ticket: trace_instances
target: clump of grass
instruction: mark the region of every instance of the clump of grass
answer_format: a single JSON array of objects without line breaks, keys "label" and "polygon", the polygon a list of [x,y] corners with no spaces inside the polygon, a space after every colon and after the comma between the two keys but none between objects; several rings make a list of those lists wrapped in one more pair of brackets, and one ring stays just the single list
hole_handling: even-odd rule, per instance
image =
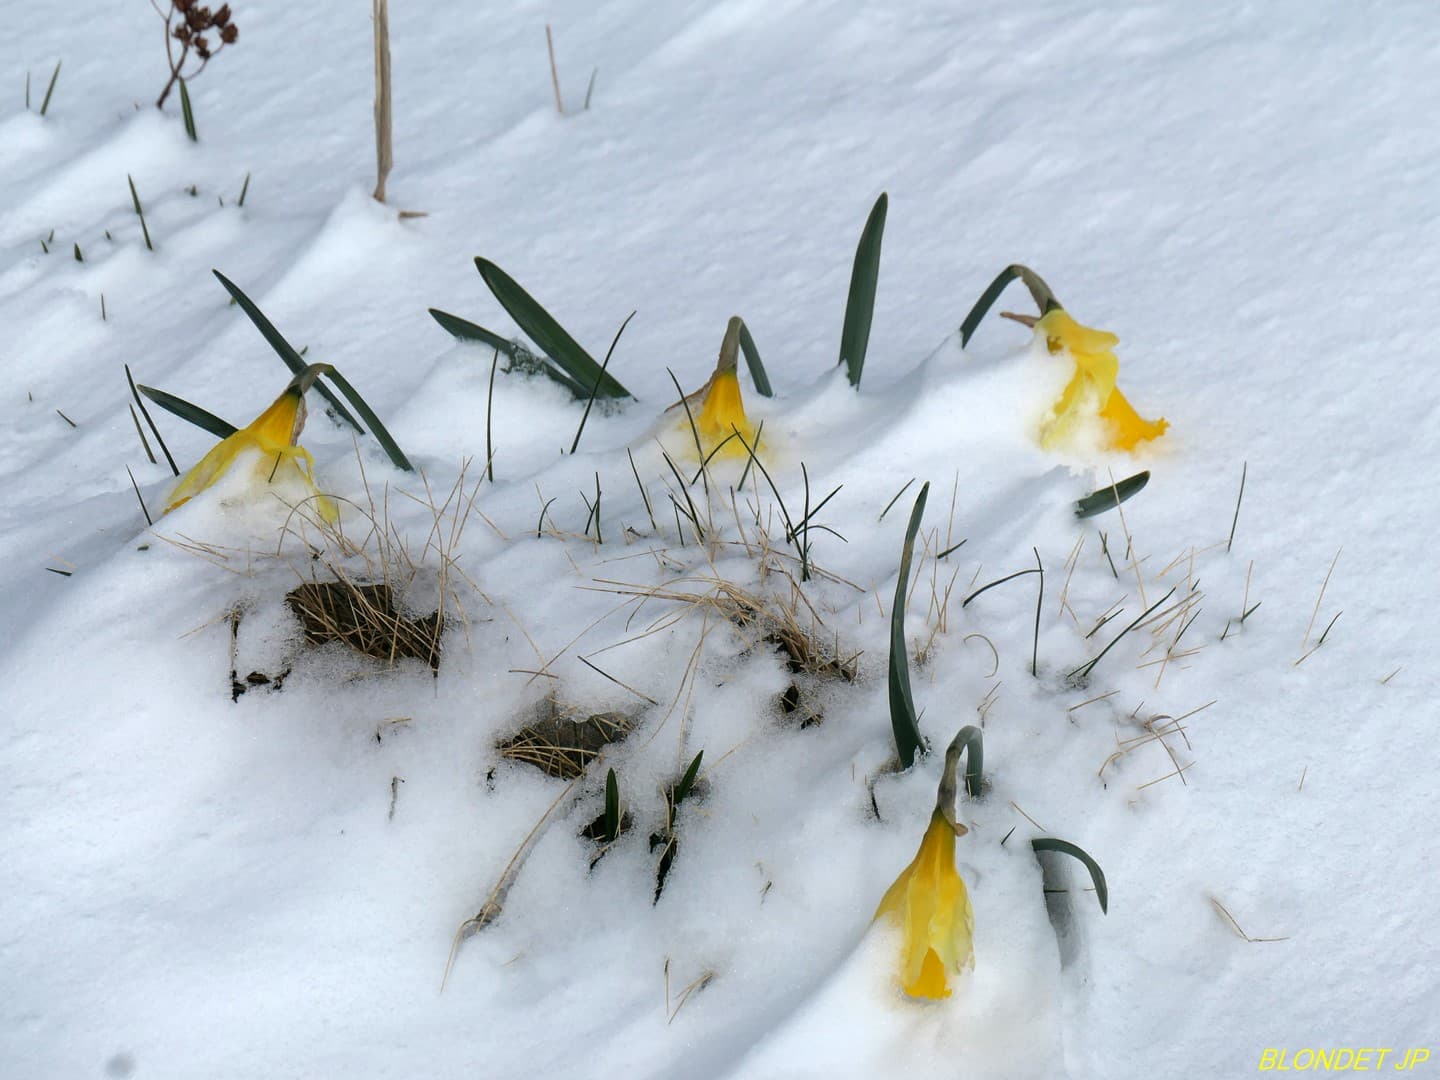
[{"label": "clump of grass", "polygon": [[[457,620],[462,630],[469,624],[457,585],[462,581],[475,587],[454,559],[479,492],[478,481],[467,493],[464,467],[446,496],[439,501],[426,483],[423,496],[387,486],[385,500],[378,508],[367,481],[364,492],[368,503],[346,500],[365,527],[358,544],[345,534],[344,517],[331,521],[312,511],[309,499],[295,506],[282,528],[272,558],[286,560],[301,581],[286,596],[286,606],[302,625],[305,643],[314,646],[336,642],[391,668],[405,659],[420,660],[436,674],[444,654],[443,636]],[[388,500],[393,494],[420,504],[432,518],[422,550],[413,552],[389,517]],[[284,546],[292,538],[303,547],[303,556],[290,557]]]},{"label": "clump of grass", "polygon": [[625,586],[609,581],[602,590],[624,595],[678,602],[695,609],[710,609],[735,625],[755,634],[754,640],[780,649],[791,672],[826,678],[836,677],[851,683],[858,677],[857,655],[845,656],[838,647],[838,642],[827,641],[822,631],[823,624],[812,610],[809,622],[803,619],[794,598],[757,594],[719,576],[687,580],[698,581],[709,587],[703,593],[662,586],[645,588]]},{"label": "clump of grass", "polygon": [[361,653],[391,664],[402,658],[423,660],[434,672],[438,672],[445,621],[441,610],[420,618],[406,618],[396,610],[393,590],[389,583],[360,584],[341,577],[332,581],[314,581],[302,583],[286,595],[286,603],[302,624],[306,642],[315,645],[340,642]]},{"label": "clump of grass", "polygon": [[[775,498],[785,527],[784,540],[791,546],[801,567],[801,582],[810,581],[812,569],[810,529],[829,533],[846,543],[846,538],[833,528],[813,523],[814,516],[844,487],[839,485],[812,507],[808,469],[802,461],[801,465],[804,488],[804,503],[802,516],[798,522],[793,519],[772,477],[757,454],[764,423],[757,430],[753,446],[736,430],[733,437],[738,439],[747,452],[747,463],[738,485],[742,487],[752,465],[759,470]],[[696,433],[696,444],[699,449],[699,437]]]},{"label": "clump of grass", "polygon": [[562,707],[552,694],[544,699],[518,732],[499,743],[497,749],[503,758],[528,764],[551,776],[568,780],[576,779],[610,744],[624,739],[633,726],[632,720],[618,711],[581,715],[571,707]]},{"label": "clump of grass", "polygon": [[1095,658],[1069,672],[1068,677],[1071,681],[1082,682],[1087,679],[1095,667],[1114,646],[1127,634],[1134,629],[1173,595],[1177,590],[1173,586],[1162,598],[1148,607],[1131,623],[1106,645]]}]

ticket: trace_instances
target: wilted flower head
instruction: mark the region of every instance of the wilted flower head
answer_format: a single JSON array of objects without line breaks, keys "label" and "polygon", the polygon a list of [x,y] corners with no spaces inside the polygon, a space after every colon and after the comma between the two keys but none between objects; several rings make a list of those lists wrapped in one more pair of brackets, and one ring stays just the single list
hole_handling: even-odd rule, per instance
[{"label": "wilted flower head", "polygon": [[[163,8],[152,0],[152,5],[165,21],[167,29],[167,63],[170,70],[169,77],[156,104],[162,108],[171,89],[179,79],[194,79],[225,46],[234,44],[238,39],[238,30],[228,3],[214,11],[191,0],[172,0]],[[219,42],[213,46],[205,31],[216,30]],[[169,45],[170,37],[183,45],[177,54]],[[199,63],[191,60],[192,50]]]},{"label": "wilted flower head", "polygon": [[314,461],[310,452],[296,443],[306,420],[304,393],[329,365],[315,363],[295,377],[278,398],[248,426],[233,433],[214,447],[178,482],[163,511],[167,513],[183,504],[227,475],[235,462],[249,451],[255,451],[252,464],[254,482],[263,485],[289,481],[297,477],[314,497],[320,516],[331,523],[338,519],[338,509],[333,500],[319,492],[314,480]]},{"label": "wilted flower head", "polygon": [[969,830],[955,820],[956,771],[960,755],[960,736],[948,750],[935,808],[916,856],[886,892],[876,911],[875,921],[888,916],[903,932],[901,982],[906,994],[917,998],[940,999],[950,996],[949,976],[973,965],[973,915],[966,888],[955,866],[955,839]]},{"label": "wilted flower head", "polygon": [[1118,361],[1113,350],[1119,340],[1116,335],[1079,324],[1063,308],[1053,307],[1035,323],[1036,334],[1043,336],[1050,354],[1068,353],[1075,365],[1074,373],[1041,430],[1041,443],[1048,449],[1066,441],[1087,418],[1098,416],[1103,424],[1106,449],[1131,450],[1141,442],[1160,437],[1169,426],[1165,419],[1150,421],[1142,419],[1117,387]]}]

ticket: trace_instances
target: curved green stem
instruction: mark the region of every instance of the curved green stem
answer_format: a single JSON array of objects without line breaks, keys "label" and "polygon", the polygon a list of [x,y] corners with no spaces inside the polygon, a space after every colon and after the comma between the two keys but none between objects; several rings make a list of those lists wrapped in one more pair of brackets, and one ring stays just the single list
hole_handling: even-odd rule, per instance
[{"label": "curved green stem", "polygon": [[1020,264],[1010,264],[996,277],[981,295],[961,324],[962,349],[966,345],[981,321],[1008,285],[1018,278],[1026,285],[1042,315],[1062,306],[1046,282],[1032,270]]}]

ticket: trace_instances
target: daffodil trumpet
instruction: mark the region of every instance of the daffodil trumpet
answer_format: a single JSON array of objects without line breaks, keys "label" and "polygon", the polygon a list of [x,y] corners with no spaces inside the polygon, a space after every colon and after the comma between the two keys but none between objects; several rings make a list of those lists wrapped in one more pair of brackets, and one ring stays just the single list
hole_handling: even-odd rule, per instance
[{"label": "daffodil trumpet", "polygon": [[973,965],[973,914],[966,887],[955,866],[955,839],[969,832],[956,818],[957,771],[960,757],[970,733],[964,728],[948,746],[934,811],[915,857],[888,889],[875,912],[875,921],[885,918],[898,925],[903,935],[900,980],[905,993],[914,998],[941,999],[951,996],[950,977]]},{"label": "daffodil trumpet", "polygon": [[745,411],[738,378],[738,361],[739,338],[742,320],[733,316],[729,321],[715,370],[705,385],[670,408],[683,408],[687,417],[682,426],[693,438],[701,460],[707,462],[716,457],[744,458],[757,448],[757,429],[749,420]]},{"label": "daffodil trumpet", "polygon": [[297,442],[307,416],[304,394],[321,374],[333,370],[329,364],[312,364],[294,377],[278,398],[251,423],[222,440],[180,479],[170,496],[163,513],[176,509],[226,476],[238,460],[252,450],[254,477],[261,484],[272,484],[278,480],[287,481],[297,477],[314,498],[320,516],[329,523],[338,520],[338,509],[334,500],[319,491],[314,480],[314,460],[310,452]]}]

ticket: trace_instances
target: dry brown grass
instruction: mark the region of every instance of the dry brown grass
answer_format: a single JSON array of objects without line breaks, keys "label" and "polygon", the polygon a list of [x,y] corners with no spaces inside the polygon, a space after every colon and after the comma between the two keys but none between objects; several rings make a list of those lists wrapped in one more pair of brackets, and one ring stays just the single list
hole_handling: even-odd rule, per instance
[{"label": "dry brown grass", "polygon": [[392,587],[387,584],[358,584],[341,575],[338,580],[329,582],[304,582],[286,595],[287,605],[301,621],[307,643],[321,645],[337,640],[361,653],[392,664],[400,658],[422,659],[433,671],[438,671],[440,662],[440,641],[444,627],[444,615],[439,609],[427,616],[411,620],[396,612]]},{"label": "dry brown grass", "polygon": [[573,707],[561,705],[553,694],[547,696],[517,733],[499,743],[497,749],[503,758],[531,765],[551,776],[571,781],[582,775],[590,764],[599,758],[607,746],[623,739],[633,729],[634,720],[617,711],[587,715]]}]

